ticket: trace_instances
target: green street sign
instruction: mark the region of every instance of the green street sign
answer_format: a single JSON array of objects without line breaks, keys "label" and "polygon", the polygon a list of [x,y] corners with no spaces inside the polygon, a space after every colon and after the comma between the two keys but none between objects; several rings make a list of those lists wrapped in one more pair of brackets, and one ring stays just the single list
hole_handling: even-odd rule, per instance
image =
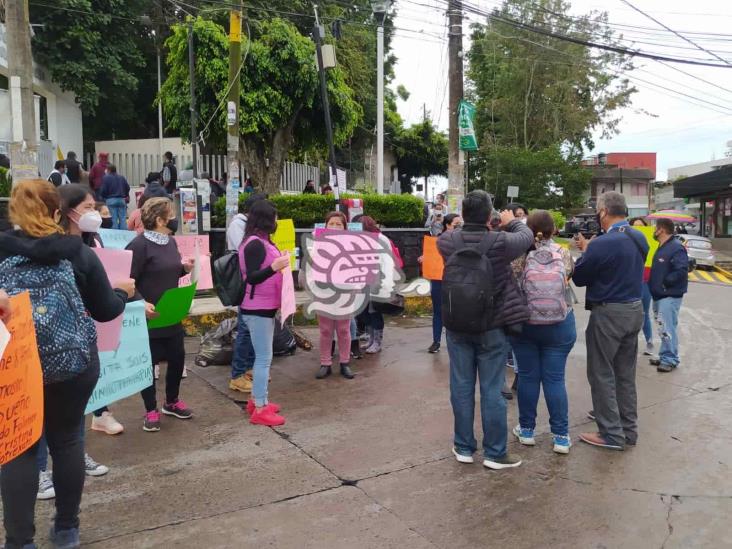
[{"label": "green street sign", "polygon": [[478,150],[478,146],[474,126],[474,119],[476,110],[475,106],[465,100],[461,100],[459,107],[458,117],[459,133],[459,149],[465,151],[474,151]]}]

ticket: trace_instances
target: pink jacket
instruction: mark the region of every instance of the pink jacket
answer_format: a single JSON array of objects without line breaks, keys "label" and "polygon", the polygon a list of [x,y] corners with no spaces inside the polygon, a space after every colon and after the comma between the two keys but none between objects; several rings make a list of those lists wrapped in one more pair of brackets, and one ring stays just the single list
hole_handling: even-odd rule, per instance
[{"label": "pink jacket", "polygon": [[[282,272],[277,272],[263,282],[254,286],[247,284],[244,300],[242,301],[241,308],[248,310],[270,310],[279,309],[281,304],[281,300],[283,277]],[[254,239],[260,240],[265,245],[266,255],[261,267],[263,269],[271,265],[274,260],[282,255],[276,246],[270,242],[258,236],[249,236],[242,244],[239,248],[239,260],[243,278],[246,282],[246,269],[244,257],[244,250],[247,244]]]}]

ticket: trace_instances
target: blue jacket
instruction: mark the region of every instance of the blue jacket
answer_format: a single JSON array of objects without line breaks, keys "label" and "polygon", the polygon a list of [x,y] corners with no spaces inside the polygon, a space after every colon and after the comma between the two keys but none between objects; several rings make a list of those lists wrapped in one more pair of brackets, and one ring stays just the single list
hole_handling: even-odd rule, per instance
[{"label": "blue jacket", "polygon": [[129,197],[130,187],[125,177],[115,173],[110,173],[103,177],[100,195],[102,199],[119,198],[127,199]]},{"label": "blue jacket", "polygon": [[673,237],[658,248],[653,260],[649,282],[649,289],[654,300],[670,297],[681,297],[688,291],[688,257],[686,249],[677,239]]},{"label": "blue jacket", "polygon": [[587,303],[626,303],[641,300],[644,266],[649,247],[645,238],[640,232],[631,228],[626,221],[615,225],[605,234],[597,237],[591,242],[582,256],[576,263],[572,279],[577,286],[587,286],[586,299]]}]

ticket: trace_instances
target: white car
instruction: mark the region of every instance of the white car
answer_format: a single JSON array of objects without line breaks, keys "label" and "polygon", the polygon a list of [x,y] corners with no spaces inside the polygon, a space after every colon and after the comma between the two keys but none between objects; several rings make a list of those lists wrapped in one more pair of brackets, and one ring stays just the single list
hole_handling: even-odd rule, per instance
[{"label": "white car", "polygon": [[711,240],[705,237],[686,234],[675,235],[682,243],[687,250],[688,256],[696,261],[696,265],[710,268],[714,268],[716,263],[716,257],[713,249]]}]

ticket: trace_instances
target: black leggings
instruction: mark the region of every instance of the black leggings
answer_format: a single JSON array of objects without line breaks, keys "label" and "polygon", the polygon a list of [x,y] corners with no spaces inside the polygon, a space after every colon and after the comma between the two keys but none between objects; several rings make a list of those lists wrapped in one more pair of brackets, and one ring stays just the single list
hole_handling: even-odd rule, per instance
[{"label": "black leggings", "polygon": [[[150,346],[152,361],[152,367],[162,361],[167,361],[166,384],[166,403],[173,403],[177,401],[185,362],[184,334],[182,330],[177,334],[163,338],[150,338]],[[157,409],[156,390],[154,376],[153,375],[153,384],[141,392],[147,413]]]},{"label": "black leggings", "polygon": [[[44,427],[49,450],[53,460],[53,479],[56,495],[55,503],[56,509],[55,527],[57,531],[79,528],[79,509],[85,480],[84,443],[79,430],[86,406],[99,377],[100,367],[97,349],[94,345],[91,351],[92,359],[88,368],[80,375],[67,381],[45,385],[44,390]],[[39,473],[37,464],[38,442],[28,450],[10,462],[2,466],[0,476],[7,549],[13,549],[32,543],[35,534],[34,515]]]}]

